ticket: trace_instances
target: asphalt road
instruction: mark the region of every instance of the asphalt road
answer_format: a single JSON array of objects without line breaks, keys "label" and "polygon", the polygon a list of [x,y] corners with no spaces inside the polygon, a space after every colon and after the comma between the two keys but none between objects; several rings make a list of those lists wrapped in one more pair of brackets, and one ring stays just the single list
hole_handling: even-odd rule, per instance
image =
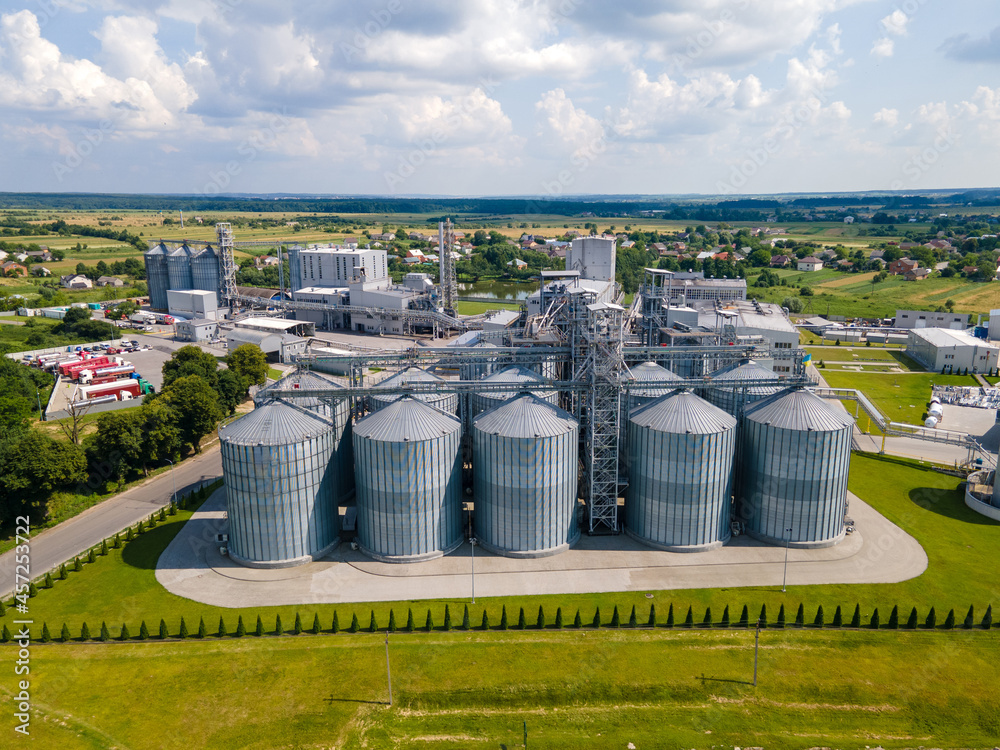
[{"label": "asphalt road", "polygon": [[[91,508],[80,515],[30,538],[30,567],[32,579],[43,574],[125,528],[136,523],[170,502],[176,483],[176,491],[179,496],[221,476],[221,457],[217,441],[201,454],[185,461],[173,469]],[[14,590],[14,564],[15,550],[0,555],[0,596],[6,596]]]}]

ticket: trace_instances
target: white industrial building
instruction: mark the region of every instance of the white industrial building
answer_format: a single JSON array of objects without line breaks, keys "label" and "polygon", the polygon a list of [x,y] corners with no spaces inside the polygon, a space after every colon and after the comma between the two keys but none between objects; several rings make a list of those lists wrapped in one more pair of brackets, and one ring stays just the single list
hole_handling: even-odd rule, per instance
[{"label": "white industrial building", "polygon": [[928,369],[937,372],[958,372],[967,370],[971,373],[983,373],[997,367],[1000,349],[997,345],[978,338],[965,331],[957,331],[940,328],[912,329],[908,335],[906,353],[918,361]]},{"label": "white industrial building", "polygon": [[908,310],[896,310],[894,327],[906,329],[937,328],[942,328],[954,330],[965,330],[969,324],[969,314],[948,313]]},{"label": "white industrial building", "polygon": [[566,271],[579,271],[580,278],[601,281],[614,281],[616,266],[615,240],[596,237],[575,238],[571,243],[566,256]]},{"label": "white industrial building", "polygon": [[289,248],[289,266],[292,292],[304,287],[344,287],[355,281],[363,279],[369,281],[388,277],[387,254],[384,249],[355,249],[331,245],[306,247],[296,246]]},{"label": "white industrial building", "polygon": [[[723,304],[705,301],[696,302],[694,306],[698,314],[698,325],[709,330],[720,328],[725,331],[727,326],[731,326],[737,339],[760,339],[767,342],[772,349],[795,349],[799,347],[799,331],[790,321],[779,304],[744,300],[727,302]],[[790,373],[791,369],[788,363],[773,365],[773,371],[781,374]]]},{"label": "white industrial building", "polygon": [[222,317],[219,312],[217,293],[213,291],[195,290],[167,290],[168,311],[170,315],[188,320],[202,319],[213,320],[218,320]]},{"label": "white industrial building", "polygon": [[178,320],[175,325],[176,334],[181,341],[202,342],[214,340],[219,334],[219,324],[217,320],[201,319],[193,319],[191,320]]},{"label": "white industrial building", "polygon": [[567,252],[565,272],[542,272],[542,288],[527,297],[526,302],[529,316],[543,313],[549,301],[563,294],[592,293],[596,295],[596,302],[613,303],[615,288],[615,241],[611,239],[587,237],[574,239]]},{"label": "white industrial building", "polygon": [[258,346],[271,359],[284,362],[289,360],[291,356],[305,354],[308,344],[308,340],[291,334],[278,331],[255,330],[244,328],[237,328],[226,333],[227,350],[231,351],[244,344],[252,344]]},{"label": "white industrial building", "polygon": [[311,322],[261,316],[247,318],[235,323],[237,329],[251,330],[271,333],[292,334],[298,336],[314,336],[316,327]]}]

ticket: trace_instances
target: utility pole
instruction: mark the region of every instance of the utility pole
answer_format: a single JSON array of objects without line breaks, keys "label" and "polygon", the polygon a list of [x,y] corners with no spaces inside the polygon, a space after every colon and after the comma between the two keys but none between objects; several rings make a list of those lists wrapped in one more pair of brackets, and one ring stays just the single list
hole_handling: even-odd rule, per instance
[{"label": "utility pole", "polygon": [[387,671],[387,675],[389,698],[389,706],[391,707],[393,703],[392,694],[391,677],[391,673],[389,657],[389,631],[385,631],[385,638],[386,661]]},{"label": "utility pole", "polygon": [[759,640],[761,625],[759,617],[756,623],[755,638],[754,666],[753,681],[753,686],[757,687],[758,661]]}]

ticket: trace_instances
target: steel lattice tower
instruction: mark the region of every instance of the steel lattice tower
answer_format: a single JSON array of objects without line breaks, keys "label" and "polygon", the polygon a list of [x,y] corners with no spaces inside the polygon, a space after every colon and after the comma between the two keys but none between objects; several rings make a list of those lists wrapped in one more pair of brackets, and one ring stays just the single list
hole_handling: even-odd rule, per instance
[{"label": "steel lattice tower", "polygon": [[238,299],[238,293],[236,285],[236,274],[237,270],[234,257],[234,242],[232,232],[231,223],[216,223],[217,236],[221,266],[221,295],[228,304],[235,305]]},{"label": "steel lattice tower", "polygon": [[457,278],[454,260],[451,255],[454,242],[454,230],[449,218],[444,222],[439,222],[439,255],[440,285],[442,305],[446,313],[452,316],[456,316],[457,292]]}]

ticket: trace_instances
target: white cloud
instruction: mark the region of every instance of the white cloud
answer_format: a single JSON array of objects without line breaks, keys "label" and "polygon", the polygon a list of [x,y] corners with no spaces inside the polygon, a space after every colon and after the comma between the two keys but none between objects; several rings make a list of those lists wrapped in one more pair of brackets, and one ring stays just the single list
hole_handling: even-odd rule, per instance
[{"label": "white cloud", "polygon": [[893,40],[886,37],[882,37],[875,42],[871,50],[870,54],[880,57],[887,58],[892,56],[894,52],[894,44]]},{"label": "white cloud", "polygon": [[907,31],[907,25],[910,19],[905,12],[897,8],[890,14],[881,19],[880,24],[888,35],[901,36],[906,35]]},{"label": "white cloud", "polygon": [[880,124],[890,127],[895,127],[898,122],[898,109],[882,108],[873,116],[873,123]]},{"label": "white cloud", "polygon": [[541,120],[541,135],[544,140],[556,146],[560,151],[578,154],[591,151],[605,141],[605,130],[602,123],[582,109],[576,107],[568,97],[563,89],[555,89],[544,93],[534,107]]}]

